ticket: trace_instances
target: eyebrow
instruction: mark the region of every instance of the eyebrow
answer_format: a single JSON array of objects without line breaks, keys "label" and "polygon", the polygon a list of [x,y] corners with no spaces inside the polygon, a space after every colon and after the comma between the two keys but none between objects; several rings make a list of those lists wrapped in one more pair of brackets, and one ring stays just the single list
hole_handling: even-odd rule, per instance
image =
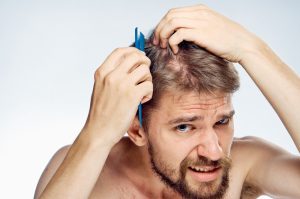
[{"label": "eyebrow", "polygon": [[[169,125],[172,125],[180,123],[193,122],[198,120],[199,121],[203,120],[203,117],[199,115],[195,115],[197,116],[184,116],[173,119],[168,122]],[[222,114],[216,117],[219,118],[231,118],[235,113],[235,111],[233,110],[228,113]]]},{"label": "eyebrow", "polygon": [[221,115],[217,117],[219,118],[229,118],[234,117],[232,116],[236,113],[235,112],[234,110],[229,111],[231,112],[225,114],[221,114]]},{"label": "eyebrow", "polygon": [[201,116],[187,116],[183,117],[180,117],[173,119],[168,122],[168,124],[172,125],[173,124],[183,123],[188,122],[192,122],[198,120],[203,120],[203,117]]}]

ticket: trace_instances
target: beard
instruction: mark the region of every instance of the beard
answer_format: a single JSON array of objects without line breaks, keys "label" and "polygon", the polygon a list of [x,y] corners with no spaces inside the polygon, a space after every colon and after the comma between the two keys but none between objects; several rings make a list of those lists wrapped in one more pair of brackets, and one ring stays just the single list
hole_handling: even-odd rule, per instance
[{"label": "beard", "polygon": [[[229,184],[229,173],[231,165],[231,160],[227,157],[221,159],[216,161],[209,160],[209,159],[201,155],[197,160],[193,160],[186,158],[181,162],[179,171],[167,165],[162,159],[155,157],[158,156],[154,151],[152,146],[149,141],[148,150],[152,169],[158,176],[162,182],[180,194],[183,198],[190,199],[222,199],[226,192],[228,188]],[[190,185],[186,179],[186,173],[191,165],[196,166],[214,166],[215,168],[220,167],[223,171],[221,179],[217,179],[213,181],[208,182],[204,182],[198,183],[196,187]],[[178,176],[176,180],[174,180],[174,176]]]}]

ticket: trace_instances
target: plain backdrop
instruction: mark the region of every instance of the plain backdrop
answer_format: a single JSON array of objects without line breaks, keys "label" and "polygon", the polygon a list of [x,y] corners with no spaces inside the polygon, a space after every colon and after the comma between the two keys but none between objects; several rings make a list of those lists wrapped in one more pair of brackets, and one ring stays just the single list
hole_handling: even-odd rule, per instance
[{"label": "plain backdrop", "polygon": [[[300,1],[251,0],[247,1],[180,1],[176,0],[162,1],[155,0],[149,1],[96,1],[60,0],[44,1],[0,0],[0,159],[0,198],[33,198],[35,187],[43,170],[52,156],[60,147],[72,143],[84,125],[88,112],[93,83],[93,74],[96,69],[113,49],[130,45],[134,38],[134,27],[138,27],[145,33],[154,28],[157,23],[170,8],[203,3],[241,24],[267,42],[276,53],[299,74],[300,70],[299,54],[300,42],[299,13]],[[234,104],[236,112],[235,121],[235,136],[239,137],[249,135],[259,136],[276,144],[295,154],[299,154],[288,133],[272,108],[242,68],[237,65],[241,80],[241,87],[234,97]]]}]

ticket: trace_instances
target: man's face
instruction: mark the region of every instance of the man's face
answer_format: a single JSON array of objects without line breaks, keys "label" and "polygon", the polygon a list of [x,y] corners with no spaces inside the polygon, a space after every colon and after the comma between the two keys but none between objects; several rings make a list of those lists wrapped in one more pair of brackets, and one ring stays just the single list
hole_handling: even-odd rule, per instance
[{"label": "man's face", "polygon": [[222,198],[227,188],[228,188],[230,163],[229,155],[233,137],[233,122],[232,117],[234,113],[231,101],[231,95],[222,93],[208,94],[200,94],[191,92],[187,93],[177,92],[168,92],[161,97],[159,107],[151,112],[150,121],[148,131],[148,148],[151,159],[152,168],[162,181],[180,193],[186,198]]}]

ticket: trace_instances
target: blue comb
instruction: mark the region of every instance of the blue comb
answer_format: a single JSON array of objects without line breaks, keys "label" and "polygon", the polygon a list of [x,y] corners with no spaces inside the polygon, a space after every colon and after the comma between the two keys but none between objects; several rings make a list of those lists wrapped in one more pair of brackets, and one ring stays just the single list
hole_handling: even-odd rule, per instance
[{"label": "blue comb", "polygon": [[[137,26],[135,29],[135,47],[144,52],[145,40],[145,38],[142,32],[139,32]],[[142,127],[142,104],[140,103],[138,107],[138,118],[139,116],[140,127]]]}]

